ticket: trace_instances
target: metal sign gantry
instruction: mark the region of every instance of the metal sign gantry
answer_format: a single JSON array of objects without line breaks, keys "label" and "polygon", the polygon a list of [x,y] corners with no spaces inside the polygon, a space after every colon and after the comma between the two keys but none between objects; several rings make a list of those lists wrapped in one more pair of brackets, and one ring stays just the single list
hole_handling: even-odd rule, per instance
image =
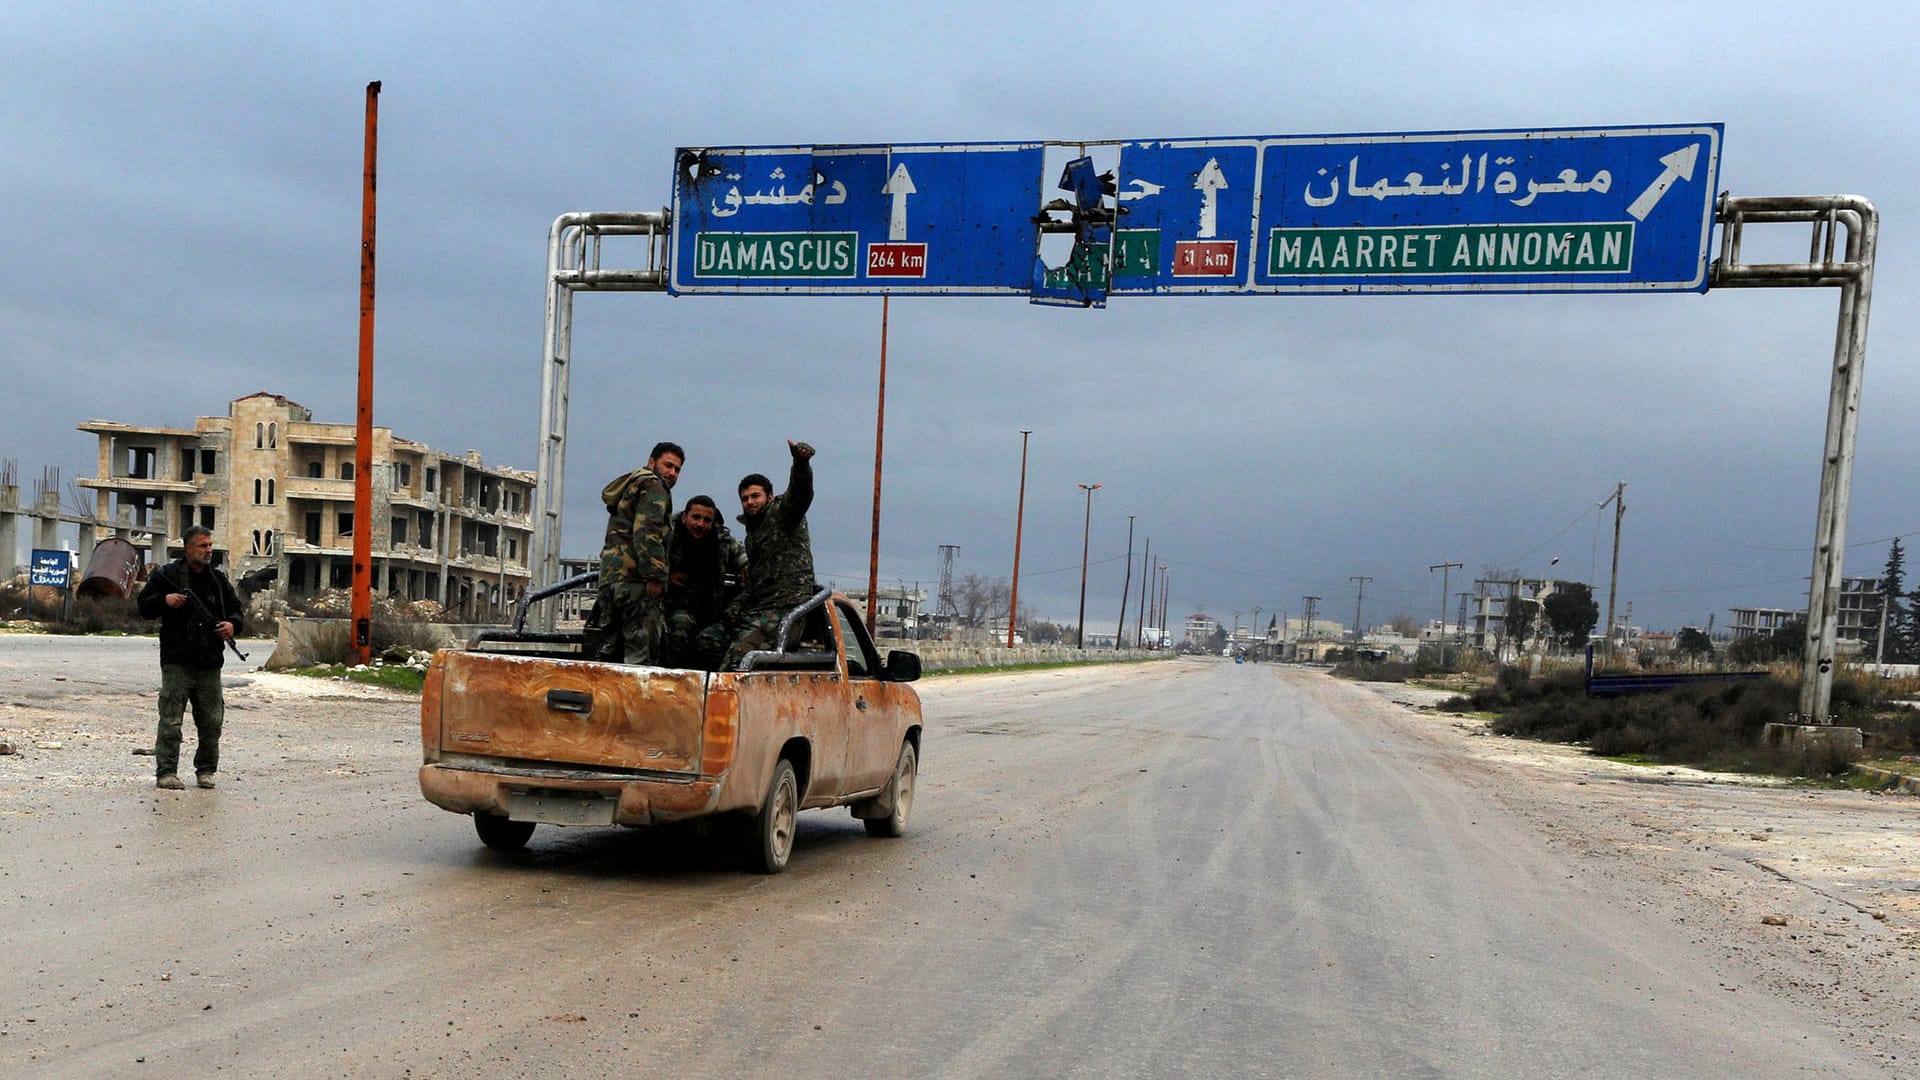
[{"label": "metal sign gantry", "polygon": [[[678,151],[671,219],[677,226],[667,287],[674,294],[708,293],[1042,295],[1055,292],[1094,305],[1111,293],[1207,295],[1296,292],[1531,292],[1704,290],[1722,125],[1686,125],[1354,135],[1131,140],[1109,143],[978,143],[684,148]],[[1118,164],[1109,175],[1077,174],[1072,163],[1058,186],[1076,198],[1050,201],[1042,170],[1048,145],[1111,150]],[[1040,260],[1039,238],[1051,231],[1080,231],[1084,244],[1066,266],[1050,267]]]},{"label": "metal sign gantry", "polygon": [[[1878,214],[1858,196],[1715,199],[1724,126],[1717,124],[1210,139],[689,148],[676,151],[673,205],[657,212],[564,214],[551,227],[532,564],[541,581],[558,578],[574,293],[584,291],[665,291],[677,295],[1025,295],[1036,301],[1100,307],[1109,295],[1218,295],[1413,292],[1571,292],[1706,291],[1713,287],[1840,287],[1842,294],[1819,504],[1801,715],[1814,722],[1828,722],[1844,538]],[[1806,263],[1749,265],[1739,259],[1745,225],[1810,222],[1815,237]],[[647,258],[638,268],[606,268],[601,249],[609,237],[641,239]],[[1056,186],[1073,198],[1049,197],[1041,174],[1049,147],[1079,150]],[[1042,237],[1072,232],[1073,256],[1059,267],[1042,261]],[[1115,150],[1117,167],[1096,177],[1087,149]],[[1720,255],[1708,266],[1714,224],[1722,225]]]}]

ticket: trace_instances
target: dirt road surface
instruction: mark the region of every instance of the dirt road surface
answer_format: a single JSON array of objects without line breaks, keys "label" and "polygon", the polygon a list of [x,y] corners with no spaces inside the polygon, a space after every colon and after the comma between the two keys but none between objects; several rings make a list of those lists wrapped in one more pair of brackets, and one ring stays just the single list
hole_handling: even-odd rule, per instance
[{"label": "dirt road surface", "polygon": [[420,800],[416,701],[344,683],[235,672],[218,790],[155,791],[147,756],[158,677],[152,639],[82,645],[0,636],[0,762],[0,1076],[258,1076],[507,1077],[563,1075],[1509,1077],[1913,1076],[1920,1065],[1920,799],[1785,787],[1597,761],[1569,749],[1486,736],[1471,721],[1412,709],[1422,692],[1342,683],[1311,671],[1200,661],[923,680],[928,729],[915,815],[903,840],[871,840],[845,812],[803,813],[791,869],[776,878],[748,875],[696,830],[539,830],[526,853],[485,851],[466,822]]}]

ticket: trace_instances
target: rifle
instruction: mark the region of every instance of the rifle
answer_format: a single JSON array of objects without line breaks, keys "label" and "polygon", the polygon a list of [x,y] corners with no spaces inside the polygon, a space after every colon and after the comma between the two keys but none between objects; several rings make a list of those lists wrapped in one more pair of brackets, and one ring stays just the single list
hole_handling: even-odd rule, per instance
[{"label": "rifle", "polygon": [[[170,576],[156,568],[153,574],[174,591],[187,595],[196,608],[210,632],[215,624],[223,620],[214,615],[197,593],[188,588],[183,587]],[[247,662],[248,656],[240,651],[234,639],[230,637],[223,643],[243,662]]]}]

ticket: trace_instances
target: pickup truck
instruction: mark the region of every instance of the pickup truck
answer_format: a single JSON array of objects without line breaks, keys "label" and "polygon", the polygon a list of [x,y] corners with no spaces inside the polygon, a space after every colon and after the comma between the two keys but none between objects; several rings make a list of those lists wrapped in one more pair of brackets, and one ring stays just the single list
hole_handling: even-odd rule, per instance
[{"label": "pickup truck", "polygon": [[850,601],[825,589],[787,615],[780,638],[792,647],[748,653],[738,671],[715,672],[589,661],[578,658],[579,635],[524,631],[526,603],[577,584],[578,578],[528,595],[509,629],[481,631],[464,648],[438,651],[428,669],[420,710],[424,761],[418,777],[424,798],[447,811],[471,816],[481,843],[505,851],[526,845],[537,824],[639,826],[721,816],[750,869],[778,874],[790,860],[798,810],[846,805],[875,837],[902,836],[911,810],[922,734],[920,701],[910,684],[921,674],[918,655],[895,649],[882,661]]}]

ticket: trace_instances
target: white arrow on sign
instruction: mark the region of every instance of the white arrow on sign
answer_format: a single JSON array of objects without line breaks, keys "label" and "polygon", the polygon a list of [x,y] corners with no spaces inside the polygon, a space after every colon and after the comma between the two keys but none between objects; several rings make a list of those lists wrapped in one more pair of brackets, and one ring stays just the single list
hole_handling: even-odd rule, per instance
[{"label": "white arrow on sign", "polygon": [[1217,192],[1229,186],[1216,158],[1210,158],[1195,178],[1194,188],[1203,194],[1197,233],[1197,238],[1214,238],[1217,234]]},{"label": "white arrow on sign", "polygon": [[1699,144],[1695,143],[1659,158],[1665,169],[1627,208],[1626,213],[1639,221],[1644,221],[1653,208],[1677,180],[1690,180],[1698,157]]},{"label": "white arrow on sign", "polygon": [[900,163],[882,189],[882,194],[892,196],[889,229],[889,241],[905,241],[907,236],[906,196],[917,193],[905,163]]}]

